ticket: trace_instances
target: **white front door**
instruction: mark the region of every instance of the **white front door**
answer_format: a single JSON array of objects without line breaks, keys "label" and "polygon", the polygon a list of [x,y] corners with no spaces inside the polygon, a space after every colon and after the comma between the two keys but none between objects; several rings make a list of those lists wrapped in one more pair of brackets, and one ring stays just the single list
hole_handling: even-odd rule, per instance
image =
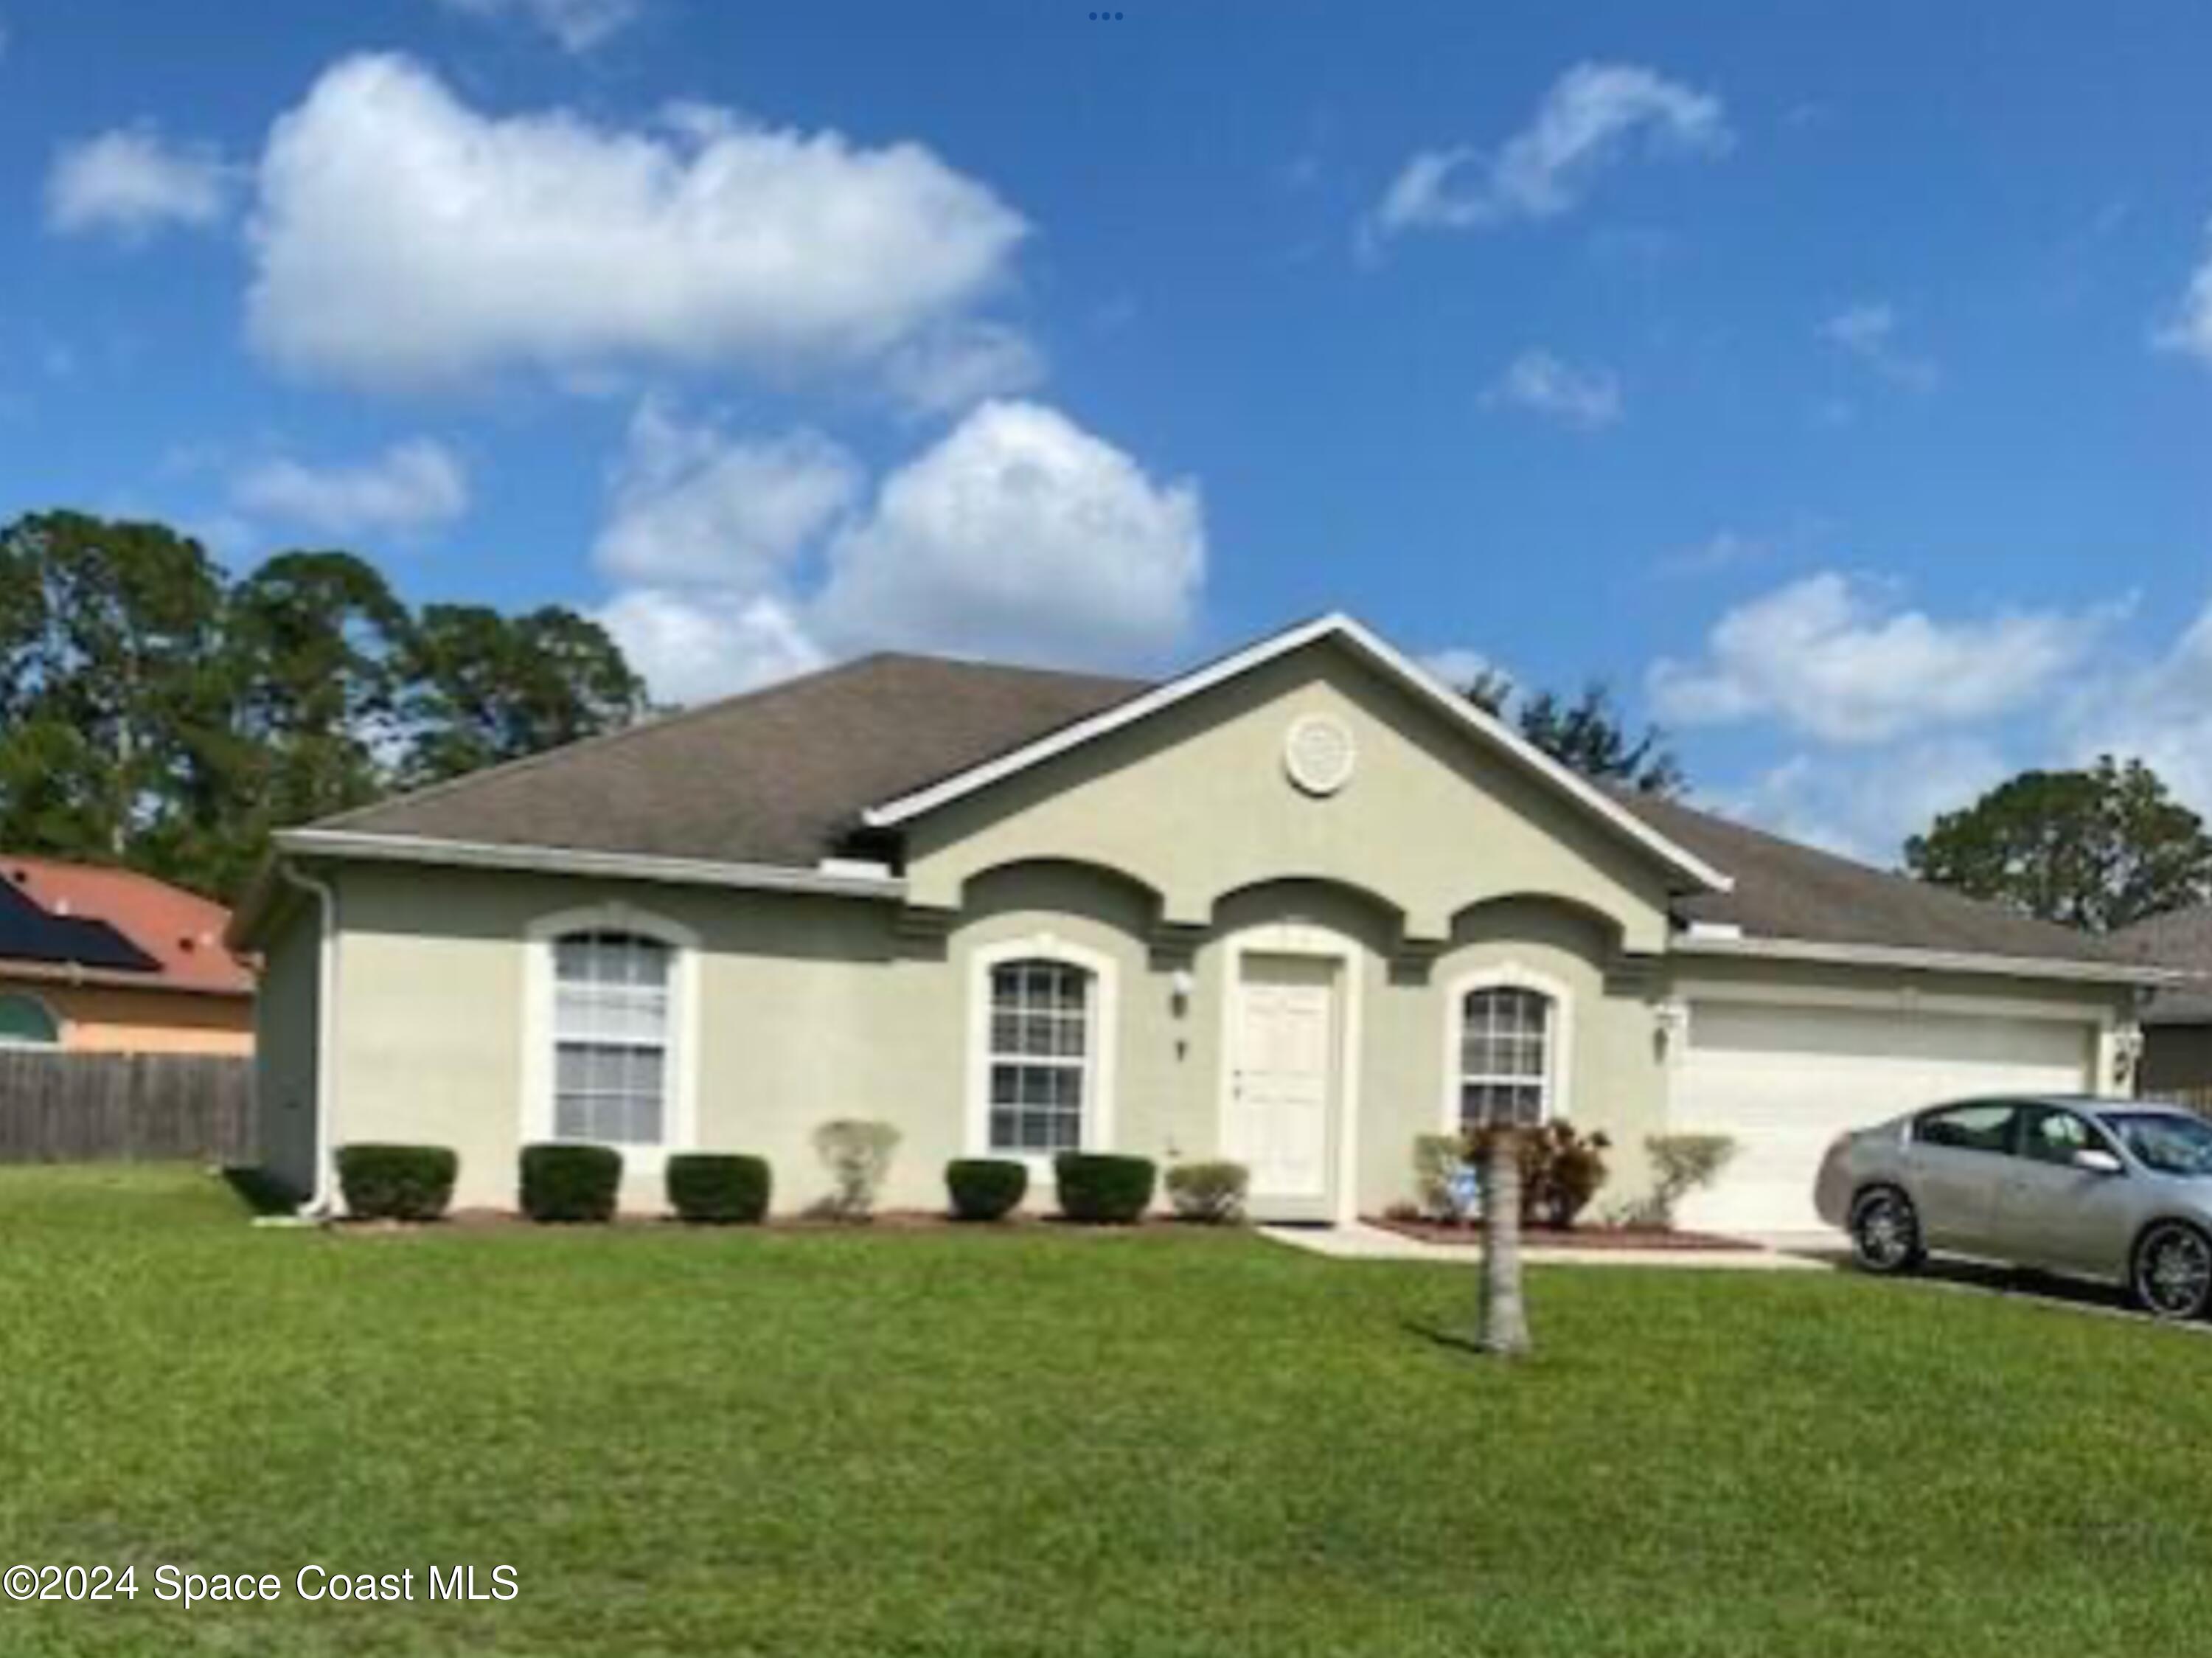
[{"label": "white front door", "polygon": [[1255,1211],[1325,1210],[1329,1195],[1330,1117],[1338,1069],[1336,963],[1310,957],[1252,954],[1241,957],[1230,1087],[1224,1131],[1224,1155],[1248,1166]]}]

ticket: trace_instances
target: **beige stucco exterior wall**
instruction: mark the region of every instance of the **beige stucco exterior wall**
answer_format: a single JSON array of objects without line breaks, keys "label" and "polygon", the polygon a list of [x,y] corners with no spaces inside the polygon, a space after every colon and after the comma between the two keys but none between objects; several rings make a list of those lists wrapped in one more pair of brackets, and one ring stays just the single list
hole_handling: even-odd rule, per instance
[{"label": "beige stucco exterior wall", "polygon": [[264,941],[263,966],[256,997],[255,1087],[256,1138],[263,1168],[291,1191],[305,1195],[313,1188],[317,1065],[320,922],[315,907],[295,905]]},{"label": "beige stucco exterior wall", "polygon": [[[1310,646],[944,808],[911,826],[908,858],[913,901],[957,910],[963,884],[978,872],[1039,856],[1085,862],[1130,875],[1156,892],[1166,922],[1203,928],[1222,899],[1251,884],[1296,878],[1365,890],[1401,915],[1407,936],[1442,941],[1459,913],[1474,905],[1528,893],[1570,899],[1611,919],[1629,950],[1662,949],[1667,929],[1665,877],[1655,858],[1517,764],[1492,753],[1427,704],[1333,645]],[[1352,733],[1359,759],[1351,784],[1325,800],[1301,795],[1285,777],[1284,738],[1292,721],[1306,714],[1334,715]]]},{"label": "beige stucco exterior wall", "polygon": [[[1361,1021],[1340,1099],[1335,1208],[1375,1211],[1410,1194],[1413,1139],[1447,1122],[1456,989],[1476,970],[1515,970],[1559,988],[1570,1006],[1561,1112],[1632,1148],[1661,1125],[1665,1090],[1646,987],[1621,965],[1624,942],[1663,938],[1662,877],[1653,862],[1510,767],[1470,755],[1465,735],[1336,650],[1284,661],[1168,716],[1164,728],[1055,762],[917,836],[911,911],[884,901],[385,865],[333,866],[341,896],[331,1143],[389,1139],[451,1145],[461,1155],[460,1205],[511,1207],[518,1151],[530,1131],[531,1051],[550,1036],[532,1021],[532,931],[549,916],[598,906],[650,917],[693,936],[690,1068],[696,1090],[694,1144],[763,1154],[775,1166],[779,1210],[801,1209],[827,1188],[810,1137],[830,1116],[878,1117],[903,1133],[886,1203],[937,1207],[945,1160],[984,1150],[970,1038],[986,953],[1016,942],[1067,946],[1103,964],[1112,984],[1110,1145],[1169,1161],[1218,1153],[1235,950],[1306,932],[1337,940],[1349,954],[1337,1007]],[[1310,799],[1284,777],[1281,739],[1294,717],[1331,711],[1353,729],[1361,756],[1354,781],[1336,797]],[[625,1186],[627,1206],[659,1210],[659,1174],[641,1164]],[[288,995],[270,1017],[296,1029],[310,1012]]]},{"label": "beige stucco exterior wall", "polygon": [[61,1048],[70,1051],[167,1053],[246,1056],[253,1051],[254,1014],[251,998],[148,991],[100,984],[73,984],[54,979],[0,979],[0,991],[30,996],[44,1003],[61,1024]]}]

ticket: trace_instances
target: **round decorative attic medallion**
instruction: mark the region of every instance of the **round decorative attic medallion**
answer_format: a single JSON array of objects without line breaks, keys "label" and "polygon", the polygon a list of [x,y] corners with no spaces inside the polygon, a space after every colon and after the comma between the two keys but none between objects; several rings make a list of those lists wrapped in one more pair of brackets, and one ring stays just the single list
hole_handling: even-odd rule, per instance
[{"label": "round decorative attic medallion", "polygon": [[1285,766],[1294,785],[1311,795],[1326,796],[1339,791],[1351,778],[1356,765],[1356,747],[1352,732],[1340,719],[1326,714],[1308,714],[1293,721],[1285,738]]}]

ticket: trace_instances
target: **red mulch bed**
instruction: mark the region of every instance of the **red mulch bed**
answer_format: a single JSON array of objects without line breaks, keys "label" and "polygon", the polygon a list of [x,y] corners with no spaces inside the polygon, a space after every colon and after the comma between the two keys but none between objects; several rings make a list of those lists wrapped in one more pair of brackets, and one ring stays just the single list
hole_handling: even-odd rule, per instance
[{"label": "red mulch bed", "polygon": [[[1590,1227],[1569,1229],[1524,1225],[1521,1239],[1527,1248],[1571,1247],[1578,1249],[1658,1252],[1711,1251],[1755,1252],[1759,1246],[1738,1239],[1685,1231],[1643,1227]],[[1482,1234],[1479,1224],[1456,1225],[1430,1221],[1376,1217],[1368,1222],[1382,1228],[1433,1244],[1479,1247]]]}]

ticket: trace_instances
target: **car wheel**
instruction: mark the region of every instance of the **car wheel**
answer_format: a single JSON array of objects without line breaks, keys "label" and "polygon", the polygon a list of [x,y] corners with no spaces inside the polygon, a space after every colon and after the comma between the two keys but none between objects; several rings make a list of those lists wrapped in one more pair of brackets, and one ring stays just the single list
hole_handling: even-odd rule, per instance
[{"label": "car wheel", "polygon": [[2156,1223],[2143,1234],[2135,1252],[2130,1283],[2136,1298],[2146,1309],[2159,1318],[2179,1320],[2200,1319],[2212,1302],[2212,1240],[2197,1227],[2179,1221]]},{"label": "car wheel", "polygon": [[1854,1204],[1849,1224],[1856,1262],[1863,1270],[1882,1276],[1902,1272],[1918,1265],[1923,1255],[1917,1213],[1908,1196],[1896,1187],[1883,1186],[1863,1193]]}]

